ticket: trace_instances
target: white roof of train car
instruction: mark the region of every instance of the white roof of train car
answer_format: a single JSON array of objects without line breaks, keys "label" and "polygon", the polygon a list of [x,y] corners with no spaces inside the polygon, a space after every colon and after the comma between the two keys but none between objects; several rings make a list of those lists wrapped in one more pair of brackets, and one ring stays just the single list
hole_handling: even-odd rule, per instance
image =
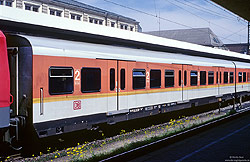
[{"label": "white roof of train car", "polygon": [[[26,38],[31,43],[34,55],[54,56],[69,57],[83,58],[104,59],[108,59],[127,60],[134,61],[147,62],[177,64],[186,64],[202,66],[212,66],[229,67],[234,68],[232,61],[194,56],[185,55],[176,53],[162,52],[139,49],[130,48],[114,46],[110,49],[110,45],[96,45],[91,43],[79,42],[65,40],[61,40],[50,38],[40,37],[21,35],[21,36]],[[239,62],[235,61],[237,68],[250,68],[250,63]]]},{"label": "white roof of train car", "polygon": [[212,55],[217,55],[233,57],[250,60],[250,56],[233,52],[222,50],[184,42],[163,38],[150,35],[141,33],[128,31],[110,27],[93,24],[86,22],[78,21],[60,17],[28,11],[0,5],[0,20],[4,20],[23,23],[32,24],[60,29],[87,33],[121,39],[129,40],[163,46],[176,48],[189,50],[201,52],[208,53]]}]

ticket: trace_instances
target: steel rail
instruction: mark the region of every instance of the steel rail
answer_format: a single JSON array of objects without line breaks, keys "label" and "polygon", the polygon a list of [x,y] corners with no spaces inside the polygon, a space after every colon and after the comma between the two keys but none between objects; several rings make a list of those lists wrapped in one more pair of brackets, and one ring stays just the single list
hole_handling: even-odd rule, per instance
[{"label": "steel rail", "polygon": [[165,144],[170,144],[186,138],[199,133],[213,127],[224,123],[240,117],[250,112],[250,103],[245,103],[245,108],[243,108],[239,110],[234,114],[209,122],[193,128],[187,130],[171,136],[164,138],[148,144],[141,146],[125,152],[118,154],[102,160],[99,162],[115,161],[133,160],[135,157],[146,155],[146,154],[159,149],[165,146],[167,145]]}]

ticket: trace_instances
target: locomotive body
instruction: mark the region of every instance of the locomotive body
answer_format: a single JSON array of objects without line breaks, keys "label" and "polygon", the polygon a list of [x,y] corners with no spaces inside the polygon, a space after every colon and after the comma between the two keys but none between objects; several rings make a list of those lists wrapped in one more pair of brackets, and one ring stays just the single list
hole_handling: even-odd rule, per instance
[{"label": "locomotive body", "polygon": [[2,135],[7,128],[9,127],[10,123],[10,103],[11,105],[10,98],[10,79],[8,62],[7,53],[7,48],[5,35],[1,32],[0,33],[0,66],[1,64],[0,73],[1,78],[0,81],[0,134]]}]

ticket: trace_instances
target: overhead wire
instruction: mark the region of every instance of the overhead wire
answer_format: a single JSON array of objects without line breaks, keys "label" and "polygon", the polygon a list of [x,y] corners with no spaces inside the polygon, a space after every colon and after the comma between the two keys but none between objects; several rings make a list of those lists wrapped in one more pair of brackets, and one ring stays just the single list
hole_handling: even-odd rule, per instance
[{"label": "overhead wire", "polygon": [[240,30],[231,34],[224,38],[222,39],[226,39],[232,36],[233,35],[234,35],[246,29],[247,28],[249,27],[245,27],[241,29]]},{"label": "overhead wire", "polygon": [[157,15],[152,14],[147,12],[136,9],[123,5],[117,3],[109,0],[103,0],[106,2],[111,3],[118,6],[132,10],[146,15],[162,19],[163,20],[176,24],[184,27],[190,28],[190,26],[176,22],[165,18],[161,17]]},{"label": "overhead wire", "polygon": [[[143,11],[127,6],[121,4],[108,0],[102,0],[108,3],[110,3],[114,5],[118,6],[131,10],[135,11],[139,13],[140,13],[153,17],[158,18],[165,21],[178,25],[184,27],[192,29],[198,30],[202,32],[203,32],[205,31],[195,28],[191,27],[191,26],[180,23],[166,18],[158,16],[159,15],[154,15],[154,14]],[[232,42],[236,42],[236,41],[225,38],[228,40]]]},{"label": "overhead wire", "polygon": [[[187,10],[180,6],[172,2],[167,0],[168,2],[177,7],[180,8],[185,11],[203,20],[210,24],[211,24],[218,25],[216,24],[211,22],[205,19],[200,16],[197,15],[193,13],[188,10]],[[222,36],[216,35],[219,37],[223,39],[228,40],[232,42],[233,42],[233,40],[226,38]]]},{"label": "overhead wire", "polygon": [[[236,20],[237,21],[235,18],[229,17],[225,15],[209,9],[195,3],[185,0],[182,0],[186,2],[187,3],[184,3],[180,1],[176,0],[177,1],[180,3],[182,3],[188,6],[197,9],[195,10],[200,10],[200,11],[208,13],[213,15],[219,17],[230,20],[234,20],[234,21]],[[186,4],[188,3],[191,5]]]},{"label": "overhead wire", "polygon": [[[233,32],[235,31],[233,31],[228,29],[222,26],[212,22],[204,19],[202,18],[204,20],[220,28],[232,33]],[[196,7],[194,7],[185,3],[182,2],[178,0],[174,0],[184,5],[188,6],[192,8],[194,8],[198,10],[201,10],[202,12],[202,10]],[[246,37],[239,34],[236,34],[243,37]],[[193,3],[189,2],[188,3],[194,4]],[[198,5],[195,4],[197,7]],[[186,0],[183,1],[185,1],[188,2]],[[202,6],[199,7],[202,8]]]},{"label": "overhead wire", "polygon": [[248,23],[249,22],[239,16],[231,12],[230,12],[227,10],[215,4],[209,0],[203,0],[205,1],[211,5],[227,13],[228,14],[229,14],[234,17],[239,21],[241,22],[242,20],[244,23]]}]

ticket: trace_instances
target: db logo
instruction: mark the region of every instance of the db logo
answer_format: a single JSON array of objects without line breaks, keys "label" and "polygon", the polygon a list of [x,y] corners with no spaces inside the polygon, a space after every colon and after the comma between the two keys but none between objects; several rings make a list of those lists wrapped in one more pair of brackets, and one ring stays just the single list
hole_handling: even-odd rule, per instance
[{"label": "db logo", "polygon": [[81,101],[80,100],[78,101],[74,101],[73,104],[73,109],[76,110],[80,110],[81,108]]}]

